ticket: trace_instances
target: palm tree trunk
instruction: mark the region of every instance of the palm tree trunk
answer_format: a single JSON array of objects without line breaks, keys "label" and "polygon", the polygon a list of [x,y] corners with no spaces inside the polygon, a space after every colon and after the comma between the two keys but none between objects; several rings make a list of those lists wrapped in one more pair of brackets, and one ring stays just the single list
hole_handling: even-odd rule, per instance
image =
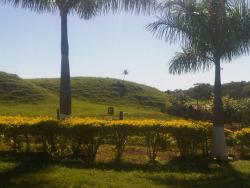
[{"label": "palm tree trunk", "polygon": [[227,155],[226,145],[225,138],[224,128],[223,117],[223,107],[221,89],[221,72],[220,59],[217,55],[215,58],[215,76],[214,95],[214,108],[213,110],[214,114],[213,125],[214,123],[213,131],[212,150],[212,155],[221,159],[226,159]]},{"label": "palm tree trunk", "polygon": [[67,23],[67,12],[65,11],[61,11],[61,73],[60,92],[60,118],[63,119],[68,116],[71,115],[71,86],[70,77],[69,58],[69,47],[68,42]]},{"label": "palm tree trunk", "polygon": [[220,60],[218,57],[215,64],[215,76],[214,93],[214,122],[215,126],[223,126],[223,105],[222,101],[221,86],[221,71]]}]

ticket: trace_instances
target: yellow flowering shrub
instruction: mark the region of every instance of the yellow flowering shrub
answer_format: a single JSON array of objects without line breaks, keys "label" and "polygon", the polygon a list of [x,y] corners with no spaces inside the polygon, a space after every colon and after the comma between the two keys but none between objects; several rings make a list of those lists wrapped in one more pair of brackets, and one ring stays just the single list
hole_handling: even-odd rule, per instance
[{"label": "yellow flowering shrub", "polygon": [[103,142],[103,140],[106,134],[106,128],[108,127],[106,121],[92,118],[71,118],[60,122],[60,125],[66,128],[65,135],[66,133],[69,139],[69,146],[72,152],[73,156],[82,158],[89,162],[93,162],[95,159],[97,151],[99,147]]},{"label": "yellow flowering shrub", "polygon": [[14,151],[17,151],[21,149],[21,145],[24,141],[26,144],[26,152],[30,151],[30,144],[32,135],[37,134],[34,132],[38,131],[40,135],[42,132],[38,130],[39,125],[43,125],[48,127],[48,128],[52,127],[50,126],[50,121],[55,121],[51,118],[47,117],[39,117],[33,118],[18,116],[13,116],[15,117],[9,116],[0,116],[0,133],[3,134],[6,139],[11,147]]},{"label": "yellow flowering shrub", "polygon": [[250,152],[250,128],[244,128],[240,130],[235,132],[234,134],[234,138],[236,141],[238,146],[240,146],[240,148],[239,148],[241,156],[244,156],[248,153],[246,152]]},{"label": "yellow flowering shrub", "polygon": [[204,153],[208,153],[208,141],[211,136],[211,129],[212,125],[210,123],[194,121],[180,120],[172,120],[168,121],[160,120],[103,120],[92,118],[70,118],[63,121],[58,121],[48,117],[43,117],[31,118],[18,116],[12,117],[0,116],[0,134],[3,135],[15,151],[21,151],[23,146],[26,146],[26,151],[31,151],[30,144],[33,143],[40,144],[45,152],[49,153],[50,155],[63,157],[66,155],[70,155],[83,158],[90,162],[94,162],[98,148],[102,143],[107,142],[114,145],[115,153],[114,157],[116,161],[120,161],[129,136],[137,136],[144,137],[147,148],[149,160],[154,163],[159,150],[160,142],[167,137],[171,137],[175,140],[177,148],[182,156],[193,155],[200,151]]},{"label": "yellow flowering shrub", "polygon": [[245,144],[250,144],[250,128],[244,128],[239,131],[236,131],[235,134],[236,139],[237,139],[241,142]]}]

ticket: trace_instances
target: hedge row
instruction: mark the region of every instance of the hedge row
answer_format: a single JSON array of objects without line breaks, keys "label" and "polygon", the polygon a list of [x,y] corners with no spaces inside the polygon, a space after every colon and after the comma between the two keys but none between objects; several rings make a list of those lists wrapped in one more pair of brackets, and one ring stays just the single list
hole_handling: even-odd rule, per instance
[{"label": "hedge row", "polygon": [[25,147],[26,152],[30,152],[32,149],[31,145],[40,145],[43,151],[55,157],[66,157],[70,155],[79,156],[90,162],[94,161],[98,149],[101,144],[106,143],[114,145],[115,151],[114,160],[120,161],[127,142],[129,137],[138,136],[143,137],[146,144],[148,157],[151,162],[155,162],[156,157],[161,145],[167,142],[176,145],[182,157],[183,156],[193,155],[199,152],[203,152],[203,154],[208,154],[209,143],[211,136],[211,124],[202,122],[194,122],[182,120],[167,121],[151,120],[102,120],[86,118],[87,119],[76,118],[68,119],[64,121],[58,121],[47,117],[33,118],[19,117],[0,117],[0,134],[3,141],[10,146],[11,149],[17,152],[22,151]]},{"label": "hedge row", "polygon": [[239,131],[234,132],[231,137],[232,137],[234,142],[234,146],[237,146],[239,149],[239,153],[242,155],[240,156],[245,156],[249,153],[246,152],[249,152],[250,146],[250,128],[244,128]]},{"label": "hedge row", "polygon": [[[176,120],[167,121],[157,120],[102,120],[87,118],[73,118],[62,121],[58,121],[48,117],[31,118],[18,116],[16,117],[10,117],[0,116],[0,141],[9,146],[8,148],[17,152],[25,151],[28,152],[39,149],[54,157],[64,158],[70,156],[80,157],[90,162],[94,161],[98,149],[101,144],[110,144],[114,146],[115,155],[114,158],[116,161],[120,161],[126,145],[128,144],[129,138],[138,138],[143,139],[143,143],[147,148],[147,154],[150,161],[155,162],[158,151],[169,146],[177,148],[182,157],[199,154],[208,155],[210,147],[212,125],[209,123],[196,121]],[[234,131],[226,130],[226,136],[228,145],[240,151],[240,154],[244,155],[250,151],[250,128],[244,128],[238,131]],[[135,145],[140,144],[136,141]]]}]

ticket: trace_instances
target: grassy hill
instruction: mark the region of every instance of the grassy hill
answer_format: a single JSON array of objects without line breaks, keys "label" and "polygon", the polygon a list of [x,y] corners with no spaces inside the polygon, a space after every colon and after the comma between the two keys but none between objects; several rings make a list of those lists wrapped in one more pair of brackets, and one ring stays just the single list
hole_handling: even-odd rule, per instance
[{"label": "grassy hill", "polygon": [[[82,116],[104,116],[107,112],[107,106],[114,106],[117,114],[120,111],[128,112],[128,116],[145,117],[153,118],[156,116],[166,117],[160,112],[168,100],[168,96],[155,88],[131,82],[108,78],[80,77],[71,78],[72,80],[73,115]],[[17,76],[17,75],[0,72],[0,114],[9,115],[14,115],[18,114],[25,115],[55,115],[56,110],[58,107],[59,85],[60,81],[56,78],[36,79],[23,79]]]},{"label": "grassy hill", "polygon": [[[154,88],[147,86],[131,82],[123,81],[115,79],[107,78],[83,77],[75,77],[71,79],[72,87],[72,94],[73,98],[80,100],[89,101],[104,104],[102,103],[123,104],[133,104],[151,107],[161,107],[165,105],[167,99],[165,94]],[[46,89],[56,95],[58,95],[59,91],[59,79],[32,79],[31,82],[36,85]]]},{"label": "grassy hill", "polygon": [[0,101],[3,102],[14,103],[18,102],[27,103],[43,100],[48,96],[49,96],[49,93],[45,90],[28,81],[26,81],[17,76],[18,75],[3,73],[5,72],[0,72]]}]

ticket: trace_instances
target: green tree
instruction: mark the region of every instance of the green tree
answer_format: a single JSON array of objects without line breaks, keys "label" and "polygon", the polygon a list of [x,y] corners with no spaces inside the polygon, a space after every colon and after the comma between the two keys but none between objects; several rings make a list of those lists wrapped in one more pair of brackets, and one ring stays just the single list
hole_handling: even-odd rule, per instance
[{"label": "green tree", "polygon": [[170,105],[167,110],[167,113],[178,116],[182,117],[186,117],[188,116],[187,112],[189,104],[191,100],[184,92],[180,90],[175,90],[173,94],[172,93],[169,99]]},{"label": "green tree", "polygon": [[189,89],[187,92],[188,95],[194,99],[198,100],[197,101],[197,108],[199,104],[199,100],[209,100],[212,96],[212,86],[211,88],[210,84],[197,83],[198,84],[194,84],[194,87]]},{"label": "green tree", "polygon": [[168,1],[159,7],[165,12],[160,16],[159,20],[149,25],[148,28],[155,33],[158,37],[163,38],[170,42],[180,42],[183,46],[183,51],[177,54],[171,61],[169,71],[173,74],[180,74],[184,72],[196,72],[200,70],[207,70],[214,66],[215,66],[215,73],[213,121],[214,123],[213,135],[212,152],[213,156],[223,158],[227,157],[227,152],[225,138],[223,120],[223,107],[221,89],[221,60],[231,61],[233,57],[238,56],[249,52],[249,15],[248,10],[243,1],[209,0],[175,0],[171,1]]},{"label": "green tree", "polygon": [[70,76],[69,55],[68,32],[67,20],[69,13],[74,13],[79,14],[80,18],[89,19],[98,15],[107,13],[110,11],[115,11],[113,12],[124,10],[126,11],[147,12],[152,8],[154,4],[154,0],[0,0],[3,2],[7,2],[12,4],[15,6],[19,6],[40,12],[54,12],[58,10],[60,14],[61,20],[61,71],[60,94],[60,110],[61,118],[71,115],[71,89]]}]

